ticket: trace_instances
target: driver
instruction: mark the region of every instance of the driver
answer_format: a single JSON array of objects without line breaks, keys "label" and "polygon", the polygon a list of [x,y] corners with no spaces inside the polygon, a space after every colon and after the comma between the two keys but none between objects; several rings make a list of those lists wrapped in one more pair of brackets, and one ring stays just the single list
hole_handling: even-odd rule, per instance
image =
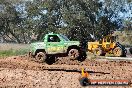
[{"label": "driver", "polygon": [[51,35],[50,40],[50,42],[54,42],[54,39]]}]

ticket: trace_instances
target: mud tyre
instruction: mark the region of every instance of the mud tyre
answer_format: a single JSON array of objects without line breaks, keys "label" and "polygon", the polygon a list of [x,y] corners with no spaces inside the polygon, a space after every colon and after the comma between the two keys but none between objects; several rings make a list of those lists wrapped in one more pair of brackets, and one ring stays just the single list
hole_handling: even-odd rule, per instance
[{"label": "mud tyre", "polygon": [[119,57],[123,56],[123,51],[120,47],[116,47],[113,51],[114,56]]},{"label": "mud tyre", "polygon": [[79,59],[80,54],[78,49],[70,49],[68,53],[68,57],[73,60],[78,59]]},{"label": "mud tyre", "polygon": [[46,61],[47,57],[45,52],[38,52],[35,57],[35,60],[38,62],[42,63]]}]

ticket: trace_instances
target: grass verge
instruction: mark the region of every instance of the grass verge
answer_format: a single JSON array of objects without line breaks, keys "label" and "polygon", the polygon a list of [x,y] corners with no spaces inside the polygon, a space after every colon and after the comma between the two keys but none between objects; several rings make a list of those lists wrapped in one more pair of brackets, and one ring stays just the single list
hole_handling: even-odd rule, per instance
[{"label": "grass verge", "polygon": [[11,49],[7,50],[4,50],[0,51],[0,57],[6,57],[11,56],[15,56],[27,54],[29,50],[27,49],[22,49],[16,50]]}]

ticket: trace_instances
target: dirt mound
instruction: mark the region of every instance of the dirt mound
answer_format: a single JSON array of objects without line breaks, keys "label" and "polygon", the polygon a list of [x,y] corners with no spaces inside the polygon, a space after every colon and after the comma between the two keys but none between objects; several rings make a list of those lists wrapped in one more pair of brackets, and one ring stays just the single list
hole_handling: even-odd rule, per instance
[{"label": "dirt mound", "polygon": [[[78,79],[80,77],[80,73],[81,67],[83,67],[88,71],[90,75],[89,78],[92,79],[130,79],[132,83],[132,62],[130,61],[110,61],[102,59],[96,60],[92,60],[86,59],[86,61],[82,62],[76,61],[72,61],[70,60],[66,57],[62,58],[58,58],[58,60],[53,65],[49,65],[42,63],[40,63],[33,61],[25,56],[20,56],[16,57],[11,57],[4,59],[0,59],[0,87],[5,87],[27,88],[45,88],[46,85],[46,88],[81,88]],[[132,86],[132,84],[130,87],[126,86],[120,87],[122,86],[117,87],[120,88],[131,88]],[[96,85],[95,87],[91,86],[87,88],[97,88]],[[118,88],[115,86],[110,87],[112,86],[106,88]],[[97,87],[100,88],[105,88],[107,87],[105,86],[100,86],[102,87]]]}]

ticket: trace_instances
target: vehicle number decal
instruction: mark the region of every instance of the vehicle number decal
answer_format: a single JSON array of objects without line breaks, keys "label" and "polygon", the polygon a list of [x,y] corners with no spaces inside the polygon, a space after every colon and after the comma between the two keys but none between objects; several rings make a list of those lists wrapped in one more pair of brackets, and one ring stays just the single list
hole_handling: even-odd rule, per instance
[{"label": "vehicle number decal", "polygon": [[60,46],[61,47],[57,47],[57,51],[60,51],[64,48]]},{"label": "vehicle number decal", "polygon": [[49,46],[48,51],[56,52],[54,51],[59,51],[63,50],[63,47],[61,46],[57,47],[50,47]]}]

